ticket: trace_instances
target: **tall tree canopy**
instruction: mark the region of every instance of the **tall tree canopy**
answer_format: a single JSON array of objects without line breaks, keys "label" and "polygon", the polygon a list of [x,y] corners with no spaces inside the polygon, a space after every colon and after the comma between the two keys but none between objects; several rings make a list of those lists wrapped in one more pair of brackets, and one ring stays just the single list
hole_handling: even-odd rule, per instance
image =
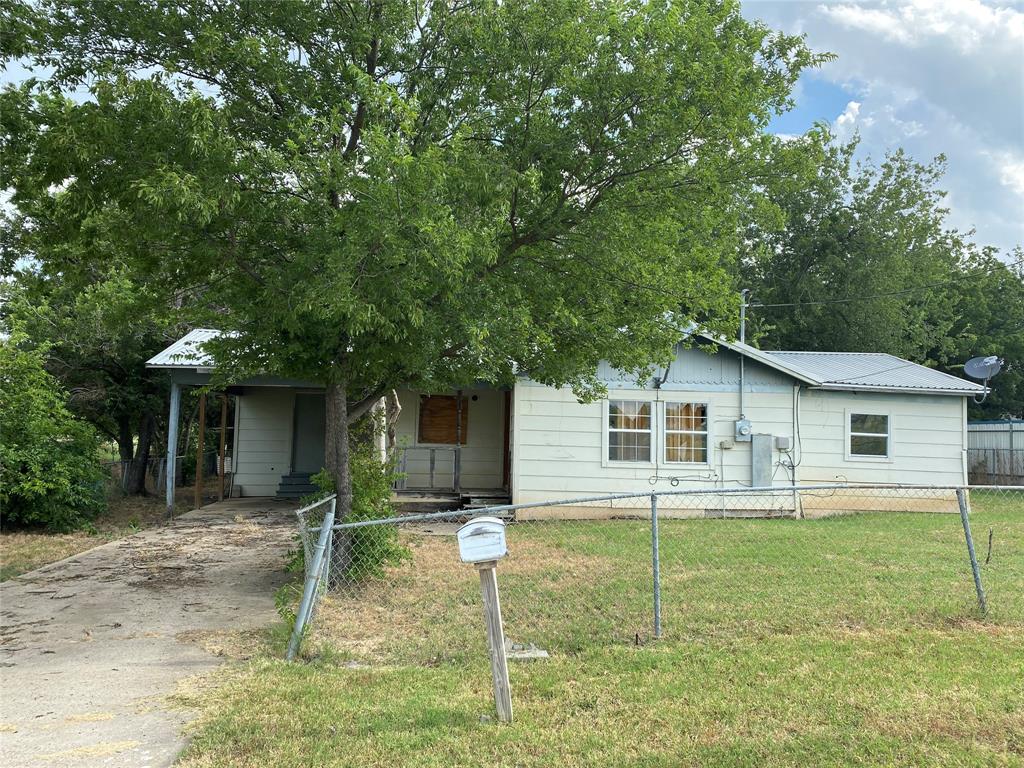
[{"label": "tall tree canopy", "polygon": [[767,202],[778,210],[782,220],[765,226],[759,221],[749,228],[741,261],[742,280],[752,289],[751,327],[763,346],[775,349],[886,352],[963,376],[963,362],[972,356],[999,354],[1012,362],[1006,374],[993,383],[996,393],[973,413],[980,415],[1020,414],[1024,407],[1024,392],[1018,379],[1024,366],[1021,344],[1024,333],[1024,255],[1019,253],[1006,260],[949,226],[940,183],[945,164],[941,157],[925,166],[896,149],[879,163],[853,161],[857,140],[840,144],[823,128],[776,147],[764,188]]},{"label": "tall tree canopy", "polygon": [[877,165],[853,162],[857,141],[839,144],[824,130],[813,132],[779,151],[775,162],[790,172],[771,175],[767,194],[783,213],[785,225],[776,230],[757,229],[751,233],[744,274],[755,294],[753,318],[767,333],[766,342],[777,348],[858,351],[883,351],[913,359],[923,359],[929,351],[944,346],[956,313],[942,287],[956,272],[966,247],[960,235],[946,227],[941,193],[935,186],[943,171],[941,158],[931,165],[920,165],[897,149]]},{"label": "tall tree canopy", "polygon": [[[28,227],[25,237],[70,241],[96,230],[124,233],[129,261],[154,286],[192,291],[198,320],[236,332],[213,349],[226,376],[257,371],[324,381],[327,388],[327,467],[337,481],[340,515],[349,510],[348,422],[392,386],[443,387],[479,379],[507,383],[516,370],[543,382],[592,391],[598,359],[637,372],[663,357],[690,322],[731,331],[735,311],[731,269],[750,185],[764,174],[762,130],[773,113],[786,108],[794,79],[815,60],[801,41],[742,18],[737,2],[612,0],[421,2],[382,0],[260,3],[252,2],[42,0],[14,8],[6,54],[27,57],[53,74],[3,94],[3,180]],[[73,102],[63,94],[85,87],[90,98]]]},{"label": "tall tree canopy", "polygon": [[[129,493],[145,493],[145,472],[154,440],[166,427],[167,376],[162,371],[146,370],[144,362],[185,330],[176,322],[168,301],[139,285],[119,262],[118,247],[108,243],[106,260],[78,259],[81,269],[54,267],[72,253],[72,243],[40,243],[29,254],[33,261],[14,273],[11,280],[0,288],[1,315],[22,330],[26,344],[34,344],[45,351],[48,369],[69,392],[69,406],[74,413],[88,420],[101,434],[118,446],[121,462],[126,462],[123,489]],[[62,250],[62,259],[51,258],[49,246]]]}]

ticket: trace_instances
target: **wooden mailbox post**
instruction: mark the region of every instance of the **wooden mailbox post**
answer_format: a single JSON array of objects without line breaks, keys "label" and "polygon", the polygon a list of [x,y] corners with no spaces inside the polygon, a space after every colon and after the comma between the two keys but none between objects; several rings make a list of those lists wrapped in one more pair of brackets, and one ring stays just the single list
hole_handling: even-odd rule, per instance
[{"label": "wooden mailbox post", "polygon": [[473,563],[479,571],[486,623],[495,702],[498,719],[502,722],[512,722],[512,705],[500,603],[496,575],[497,560],[506,555],[505,522],[493,517],[479,517],[461,526],[457,535],[462,562]]}]

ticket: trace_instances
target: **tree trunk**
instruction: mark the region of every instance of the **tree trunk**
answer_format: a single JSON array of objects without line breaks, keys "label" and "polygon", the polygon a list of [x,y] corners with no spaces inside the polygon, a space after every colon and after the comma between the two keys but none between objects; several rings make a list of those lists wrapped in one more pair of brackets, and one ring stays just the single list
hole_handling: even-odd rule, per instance
[{"label": "tree trunk", "polygon": [[140,420],[138,434],[138,442],[134,457],[130,464],[124,487],[127,494],[146,495],[145,480],[153,437],[155,432],[155,419],[151,413],[145,413]]},{"label": "tree trunk", "polygon": [[[349,427],[347,392],[344,384],[332,383],[327,386],[325,394],[326,421],[325,436],[325,468],[333,479],[337,496],[335,522],[344,522],[352,513],[352,488],[350,464]],[[339,572],[346,572],[352,562],[351,537],[338,530],[335,536],[332,569],[339,569]]]},{"label": "tree trunk", "polygon": [[133,434],[129,417],[126,413],[118,416],[118,431],[117,442],[120,461],[124,463],[130,462],[132,459],[134,448]]},{"label": "tree trunk", "polygon": [[392,459],[397,448],[397,424],[401,411],[401,405],[396,390],[392,389],[387,395],[385,407],[386,441],[385,445],[387,459]]}]

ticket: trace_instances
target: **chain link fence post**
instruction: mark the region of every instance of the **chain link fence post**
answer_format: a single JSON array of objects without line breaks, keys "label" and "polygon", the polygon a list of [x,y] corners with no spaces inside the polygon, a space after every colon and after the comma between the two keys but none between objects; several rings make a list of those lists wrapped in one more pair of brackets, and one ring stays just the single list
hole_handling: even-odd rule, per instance
[{"label": "chain link fence post", "polygon": [[654,621],[653,628],[654,638],[660,638],[662,633],[661,618],[660,549],[658,518],[658,494],[651,494],[651,528],[652,550],[653,598]]},{"label": "chain link fence post", "polygon": [[987,614],[987,605],[974,545],[969,522],[969,513],[965,488],[958,488],[956,492],[962,524],[969,554],[979,607],[982,615]]},{"label": "chain link fence post", "polygon": [[332,496],[329,501],[328,511],[321,525],[318,540],[313,552],[312,561],[306,560],[305,584],[301,601],[296,616],[295,623],[287,651],[287,661],[293,660],[298,651],[306,624],[312,613],[324,572],[324,563],[328,542],[331,538],[336,508],[336,497]]}]

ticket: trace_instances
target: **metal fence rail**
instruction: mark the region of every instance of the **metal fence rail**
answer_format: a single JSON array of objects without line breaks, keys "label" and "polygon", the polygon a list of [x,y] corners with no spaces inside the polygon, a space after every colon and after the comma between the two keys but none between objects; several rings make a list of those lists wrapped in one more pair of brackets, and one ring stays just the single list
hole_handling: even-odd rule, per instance
[{"label": "metal fence rail", "polygon": [[[304,585],[301,600],[295,616],[295,620],[287,650],[287,659],[292,660],[297,653],[306,628],[313,617],[320,598],[326,590],[329,580],[336,502],[336,495],[332,495],[296,511],[301,542],[303,547]],[[322,519],[315,526],[310,523],[321,515]],[[312,532],[318,533],[315,544],[312,539]]]},{"label": "metal fence rail", "polygon": [[[453,532],[468,519],[486,514],[507,519],[508,556],[498,565],[507,635],[513,652],[572,652],[595,643],[642,643],[651,638],[676,638],[735,632],[755,621],[774,627],[795,623],[886,625],[902,615],[920,621],[1011,612],[1024,613],[1018,593],[1024,586],[1024,486],[973,487],[863,484],[821,484],[767,488],[707,488],[608,494],[331,524],[322,572],[306,570],[326,582],[323,605],[311,633],[357,656],[429,663],[478,650],[479,600],[473,570],[460,563]],[[326,516],[300,519],[307,564],[317,565],[313,537],[323,538]],[[822,604],[817,590],[837,596]]]}]

